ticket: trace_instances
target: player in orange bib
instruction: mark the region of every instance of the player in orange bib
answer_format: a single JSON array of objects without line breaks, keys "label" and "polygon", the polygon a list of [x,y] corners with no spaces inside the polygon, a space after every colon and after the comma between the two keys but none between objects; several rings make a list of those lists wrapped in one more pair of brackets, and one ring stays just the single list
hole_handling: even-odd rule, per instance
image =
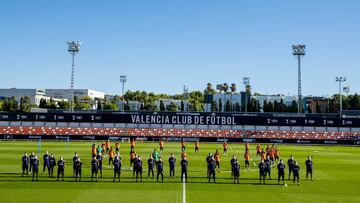
[{"label": "player in orange bib", "polygon": [[280,153],[279,149],[276,147],[275,146],[274,154],[275,158],[275,162],[278,162],[279,161]]},{"label": "player in orange bib", "polygon": [[247,170],[250,171],[250,166],[251,156],[249,152],[249,150],[246,150],[244,155],[245,163],[245,169],[249,169]]},{"label": "player in orange bib", "polygon": [[195,142],[195,152],[199,152],[199,141],[197,139]]},{"label": "player in orange bib", "polygon": [[245,145],[245,151],[248,151],[250,146],[248,142],[246,142]]},{"label": "player in orange bib", "polygon": [[261,160],[265,160],[266,158],[266,152],[264,150],[263,148],[260,154]]},{"label": "player in orange bib", "polygon": [[218,172],[220,172],[220,154],[218,150],[217,149],[214,155],[214,158],[216,162],[216,166],[215,167],[217,166],[218,168]]},{"label": "player in orange bib", "polygon": [[160,151],[161,153],[164,152],[164,141],[161,139],[159,142]]},{"label": "player in orange bib", "polygon": [[136,158],[136,154],[134,150],[132,149],[130,152],[130,170],[134,169],[132,167],[134,163]]},{"label": "player in orange bib", "polygon": [[107,154],[106,145],[105,141],[103,141],[101,145],[101,147],[104,155],[105,154],[106,155]]},{"label": "player in orange bib", "polygon": [[113,160],[115,156],[115,153],[113,149],[111,148],[113,147],[110,147],[109,154],[109,165],[113,163]]},{"label": "player in orange bib", "polygon": [[261,154],[262,149],[259,143],[256,148],[256,156],[262,155]]},{"label": "player in orange bib", "polygon": [[181,157],[182,159],[186,158],[187,160],[188,156],[188,155],[185,150],[183,152],[182,150]]},{"label": "player in orange bib", "polygon": [[106,150],[108,153],[111,147],[111,144],[109,138],[106,142]]},{"label": "player in orange bib", "polygon": [[186,149],[186,143],[183,139],[181,142],[181,151],[185,151]]},{"label": "player in orange bib", "polygon": [[131,147],[130,151],[135,150],[135,146],[136,142],[135,138],[133,139],[131,139],[130,143]]},{"label": "player in orange bib", "polygon": [[270,148],[271,150],[270,145],[267,145],[266,150],[266,156],[270,155],[269,154]]},{"label": "player in orange bib", "polygon": [[269,157],[272,165],[273,164],[274,164],[275,150],[276,149],[270,149],[269,152]]},{"label": "player in orange bib", "polygon": [[223,143],[223,148],[224,156],[227,156],[228,149],[228,145],[226,141]]},{"label": "player in orange bib", "polygon": [[119,153],[120,151],[120,143],[117,141],[115,144],[115,149],[116,153]]},{"label": "player in orange bib", "polygon": [[91,152],[92,150],[92,157],[95,157],[97,155],[97,151],[95,142],[93,142]]}]

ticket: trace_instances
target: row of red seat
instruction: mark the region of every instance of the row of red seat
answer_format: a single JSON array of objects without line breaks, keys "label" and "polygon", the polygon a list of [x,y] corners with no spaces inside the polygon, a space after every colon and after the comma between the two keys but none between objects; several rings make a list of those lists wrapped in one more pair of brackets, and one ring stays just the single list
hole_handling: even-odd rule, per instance
[{"label": "row of red seat", "polygon": [[353,137],[360,137],[360,133],[358,132],[328,132],[306,131],[281,131],[261,130],[256,130],[252,131],[246,131],[245,136],[248,138],[258,138],[279,139],[310,139],[331,140],[351,140],[355,138]]},{"label": "row of red seat", "polygon": [[360,137],[360,132],[337,132],[293,131],[283,131],[261,130],[251,130],[247,131],[237,130],[226,130],[192,129],[161,129],[139,128],[109,128],[65,127],[37,127],[15,126],[0,126],[0,134],[23,135],[94,135],[117,136],[134,136],[138,137],[142,136],[167,137],[208,137],[231,138],[257,138],[280,139],[310,139],[333,140],[351,140],[356,137]]}]

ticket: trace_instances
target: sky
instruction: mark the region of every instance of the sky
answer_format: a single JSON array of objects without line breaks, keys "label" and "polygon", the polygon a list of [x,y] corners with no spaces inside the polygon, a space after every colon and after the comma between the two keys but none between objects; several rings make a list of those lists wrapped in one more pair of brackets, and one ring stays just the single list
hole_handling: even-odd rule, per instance
[{"label": "sky", "polygon": [[239,90],[244,89],[241,78],[250,77],[253,93],[297,95],[297,60],[292,54],[291,45],[296,44],[306,44],[306,54],[302,60],[302,94],[322,96],[338,93],[339,89],[335,80],[335,76],[346,76],[347,80],[344,85],[350,85],[350,93],[360,92],[360,11],[360,1],[354,0],[307,0],[299,1],[265,0],[115,0],[98,1],[94,0],[65,0],[57,1],[39,0],[33,1],[21,0],[1,0],[0,7],[0,88],[70,88],[71,56],[67,51],[67,41],[82,41],[80,53],[75,57],[75,88],[87,88],[102,91],[109,94],[121,94],[121,87],[119,75],[124,74],[129,78],[125,86],[125,90],[144,90],[150,92],[173,94],[180,94],[185,84],[189,90],[204,90],[208,81],[215,86],[224,82],[237,84]]}]

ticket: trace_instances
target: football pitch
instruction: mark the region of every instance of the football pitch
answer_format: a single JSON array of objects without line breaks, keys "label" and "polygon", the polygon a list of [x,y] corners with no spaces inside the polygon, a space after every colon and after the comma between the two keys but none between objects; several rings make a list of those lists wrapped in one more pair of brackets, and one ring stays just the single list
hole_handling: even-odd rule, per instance
[{"label": "football pitch", "polygon": [[[171,203],[182,202],[184,196],[187,202],[275,202],[360,202],[359,184],[360,180],[360,147],[332,146],[278,145],[281,158],[286,162],[290,155],[294,155],[296,161],[300,162],[300,186],[295,185],[286,179],[287,187],[277,184],[277,168],[272,168],[272,180],[267,181],[267,185],[259,185],[257,165],[260,159],[256,155],[256,145],[250,145],[250,151],[252,156],[251,171],[244,171],[244,143],[230,143],[228,156],[221,156],[221,172],[216,174],[216,184],[208,182],[206,178],[206,165],[205,158],[209,152],[214,153],[217,148],[222,152],[222,143],[200,143],[200,152],[194,153],[194,143],[187,143],[187,150],[189,163],[188,170],[188,181],[184,186],[180,181],[180,143],[165,143],[165,152],[161,154],[164,161],[164,182],[158,182],[154,179],[147,179],[147,165],[146,160],[155,148],[159,148],[158,143],[146,142],[136,144],[136,153],[142,157],[144,164],[143,183],[136,183],[129,168],[129,159],[130,143],[121,143],[121,153],[123,164],[121,175],[121,182],[112,182],[113,170],[108,164],[108,158],[104,156],[104,163],[103,178],[96,182],[90,182],[90,176],[91,142],[53,142],[41,141],[40,152],[39,182],[32,182],[30,177],[21,177],[21,157],[25,151],[29,154],[33,151],[38,154],[39,143],[35,141],[0,141],[0,202],[139,202],[143,203],[154,202],[167,202]],[[49,178],[47,172],[42,173],[42,156],[46,150],[54,154],[57,160],[59,156],[63,156],[67,164],[65,171],[65,182],[56,182],[56,178]],[[72,175],[72,158],[77,151],[83,163],[82,182],[74,182]],[[241,165],[240,184],[233,184],[230,169],[230,159],[233,154],[237,156]],[[305,161],[308,155],[313,156],[314,168],[314,181],[305,181]],[[170,153],[174,153],[177,159],[175,179],[168,179],[169,173],[168,160]],[[286,167],[285,177],[288,178],[288,171]],[[55,167],[54,176],[56,176],[57,167]]]}]

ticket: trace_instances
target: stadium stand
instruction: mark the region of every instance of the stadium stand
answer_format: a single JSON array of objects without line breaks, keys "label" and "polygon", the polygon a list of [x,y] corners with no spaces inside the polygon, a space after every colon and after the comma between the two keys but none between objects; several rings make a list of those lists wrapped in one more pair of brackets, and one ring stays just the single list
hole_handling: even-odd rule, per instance
[{"label": "stadium stand", "polygon": [[204,137],[227,138],[256,138],[279,139],[304,139],[335,140],[352,140],[360,136],[360,132],[338,132],[296,131],[283,131],[261,130],[250,130],[246,131],[238,130],[221,130],[199,129],[175,129],[143,128],[86,128],[78,127],[74,128],[70,127],[37,127],[15,126],[0,126],[0,134],[7,135],[75,135],[120,136],[147,137]]}]

